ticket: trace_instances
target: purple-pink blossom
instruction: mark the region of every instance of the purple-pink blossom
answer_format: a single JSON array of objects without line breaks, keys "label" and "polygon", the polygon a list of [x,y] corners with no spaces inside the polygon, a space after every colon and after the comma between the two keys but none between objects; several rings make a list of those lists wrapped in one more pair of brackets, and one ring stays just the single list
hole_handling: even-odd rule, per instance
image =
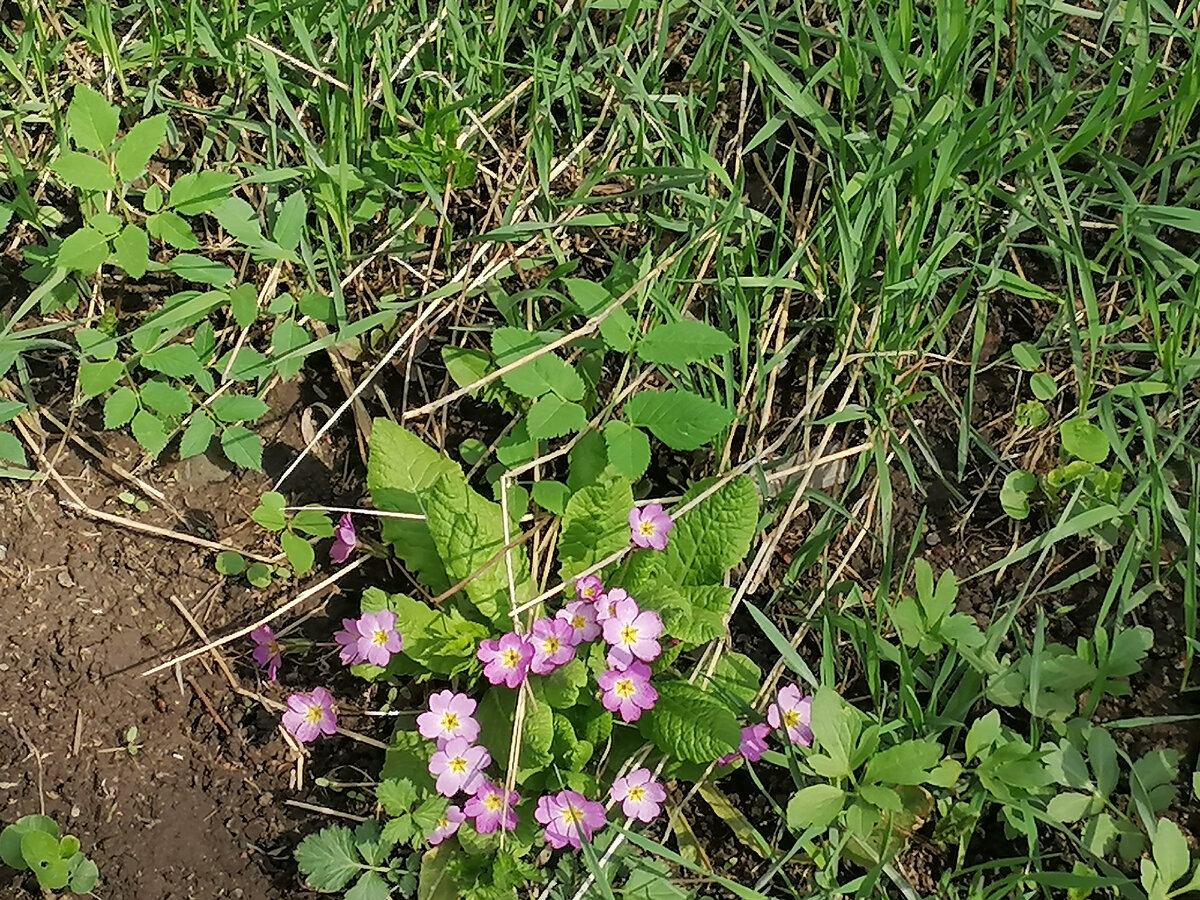
[{"label": "purple-pink blossom", "polygon": [[547,795],[539,798],[534,815],[535,820],[545,826],[544,834],[546,841],[557,850],[567,846],[580,849],[583,839],[590,841],[595,833],[607,824],[606,814],[603,804],[589,800],[575,791],[566,790],[554,795]]},{"label": "purple-pink blossom", "polygon": [[428,765],[429,772],[436,777],[436,789],[442,795],[452,797],[461,792],[474,794],[484,779],[483,771],[491,762],[490,755],[485,747],[473,745],[463,738],[455,738],[448,741],[433,754]]},{"label": "purple-pink blossom", "polygon": [[666,549],[669,534],[674,527],[674,521],[659,504],[650,504],[644,507],[631,509],[628,517],[631,530],[632,543],[641,548],[649,548],[660,551]]},{"label": "purple-pink blossom", "polygon": [[761,723],[741,728],[740,749],[721,757],[718,761],[718,765],[728,765],[740,758],[744,758],[749,762],[758,762],[769,748],[767,738],[771,730],[771,726]]},{"label": "purple-pink blossom", "polygon": [[475,700],[464,694],[446,690],[431,695],[428,710],[417,717],[418,732],[425,738],[437,741],[438,747],[455,738],[461,738],[472,744],[478,737],[480,730],[479,724],[473,717],[477,704]]},{"label": "purple-pink blossom", "polygon": [[277,676],[282,658],[282,648],[269,625],[263,625],[250,632],[249,636],[255,645],[252,654],[253,658],[258,665],[266,669],[270,681],[277,681]]},{"label": "purple-pink blossom", "polygon": [[614,588],[601,596],[595,604],[596,619],[601,625],[615,614],[616,604],[631,597],[623,588]]},{"label": "purple-pink blossom", "polygon": [[572,629],[572,641],[577,645],[594,640],[601,632],[601,628],[597,620],[597,609],[594,603],[584,600],[578,600],[567,603],[565,607],[556,613],[556,618],[569,624]]},{"label": "purple-pink blossom", "polygon": [[510,631],[498,639],[482,640],[477,651],[477,657],[484,665],[483,673],[492,685],[503,684],[510,688],[516,688],[525,680],[534,651],[533,647],[526,639]]},{"label": "purple-pink blossom", "polygon": [[346,513],[340,519],[335,529],[335,541],[330,550],[330,556],[333,561],[340,564],[346,561],[357,543],[356,530],[350,513]]},{"label": "purple-pink blossom", "polygon": [[597,575],[594,574],[580,577],[575,584],[575,590],[578,598],[583,601],[597,601],[603,594],[603,584],[601,578]]},{"label": "purple-pink blossom", "polygon": [[650,667],[641,662],[636,661],[624,669],[609,669],[599,676],[598,684],[602,691],[602,704],[608,711],[618,713],[624,722],[629,723],[638,720],[644,710],[652,709],[658,700],[658,693],[650,683],[651,673]]},{"label": "purple-pink blossom", "polygon": [[635,659],[650,662],[659,656],[661,649],[658,639],[663,630],[663,622],[657,612],[639,610],[635,601],[630,597],[616,602],[612,616],[603,621],[603,637],[610,647],[607,659],[609,665],[616,668],[628,667]]},{"label": "purple-pink blossom", "polygon": [[623,777],[615,780],[609,793],[613,800],[622,804],[622,811],[628,817],[644,823],[650,822],[660,814],[662,802],[666,799],[666,791],[653,777],[652,773],[646,768],[640,768]]},{"label": "purple-pink blossom", "polygon": [[462,809],[455,805],[449,805],[433,831],[429,834],[427,839],[429,844],[435,846],[440,844],[455,834],[466,817]]},{"label": "purple-pink blossom", "polygon": [[546,675],[575,658],[575,633],[570,623],[560,619],[540,618],[531,625],[529,640],[533,647],[533,653],[530,663],[530,670],[537,675]]},{"label": "purple-pink blossom", "polygon": [[473,797],[464,804],[464,813],[474,820],[477,833],[488,834],[497,830],[512,831],[517,827],[518,821],[515,808],[520,801],[519,795],[514,791],[507,791],[484,779]]},{"label": "purple-pink blossom", "polygon": [[282,724],[287,731],[302,743],[312,742],[322,735],[330,735],[336,732],[337,718],[333,706],[333,698],[330,692],[324,688],[318,687],[307,693],[295,692],[287,698],[287,708],[282,717]]},{"label": "purple-pink blossom", "polygon": [[334,634],[336,642],[341,646],[340,657],[344,664],[351,665],[366,662],[381,667],[387,666],[393,654],[403,650],[403,639],[396,629],[397,616],[393,611],[385,609],[377,613],[365,613],[357,619],[343,619],[343,628]]},{"label": "purple-pink blossom", "polygon": [[786,685],[777,694],[776,702],[771,704],[767,711],[768,722],[772,728],[785,730],[791,743],[806,747],[812,746],[814,736],[811,727],[811,714],[812,698],[803,696],[797,685]]}]

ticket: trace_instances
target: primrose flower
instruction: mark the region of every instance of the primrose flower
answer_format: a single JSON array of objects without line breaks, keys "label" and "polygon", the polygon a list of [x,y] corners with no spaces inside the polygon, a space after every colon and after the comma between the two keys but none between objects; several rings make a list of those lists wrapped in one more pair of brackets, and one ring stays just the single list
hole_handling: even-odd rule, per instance
[{"label": "primrose flower", "polygon": [[276,639],[272,629],[267,625],[263,625],[250,632],[249,636],[255,645],[252,654],[253,658],[258,665],[266,669],[270,681],[277,681],[277,675],[282,659],[282,648]]},{"label": "primrose flower", "polygon": [[605,641],[611,645],[607,660],[609,665],[616,668],[626,668],[636,659],[646,662],[654,660],[662,651],[657,639],[662,634],[663,624],[659,614],[653,611],[641,611],[632,597],[617,601],[612,616],[603,621],[603,634]]},{"label": "primrose flower", "polygon": [[800,689],[795,685],[788,685],[779,690],[775,703],[770,705],[767,712],[767,717],[771,727],[784,729],[790,741],[801,746],[808,747],[812,746],[814,736],[811,727],[811,713],[812,697],[802,697]]},{"label": "primrose flower", "polygon": [[597,575],[593,574],[582,577],[577,580],[575,584],[576,593],[579,600],[586,601],[597,601],[603,596],[603,586],[601,578]]},{"label": "primrose flower", "polygon": [[356,530],[350,513],[346,513],[340,519],[335,529],[335,541],[330,550],[331,560],[340,564],[346,561],[357,543]]},{"label": "primrose flower", "polygon": [[609,712],[618,712],[624,722],[629,723],[638,720],[644,710],[652,709],[658,700],[658,693],[650,683],[651,672],[648,665],[635,661],[628,668],[622,669],[611,668],[599,676],[598,684],[602,691],[602,704]]},{"label": "primrose flower", "polygon": [[444,747],[445,743],[455,738],[461,738],[472,744],[479,736],[480,726],[473,717],[477,702],[465,694],[444,690],[430,696],[429,710],[417,717],[418,732],[425,738],[437,741],[439,748]]},{"label": "primrose flower", "polygon": [[430,845],[436,846],[455,834],[466,817],[462,809],[455,805],[449,805],[435,828],[428,836],[427,840]]},{"label": "primrose flower", "polygon": [[633,507],[628,516],[632,540],[637,547],[662,551],[666,548],[669,534],[674,527],[674,521],[659,504],[650,504],[642,508]]},{"label": "primrose flower", "polygon": [[573,632],[571,640],[576,645],[592,641],[601,634],[601,628],[597,620],[597,609],[595,604],[585,600],[578,600],[567,603],[565,607],[556,613],[556,619],[569,623]]},{"label": "primrose flower", "polygon": [[494,833],[498,828],[506,831],[514,831],[519,821],[514,809],[520,801],[519,795],[513,791],[507,791],[493,784],[489,780],[484,780],[473,797],[464,804],[465,814],[474,820],[477,832],[481,834]]},{"label": "primrose flower", "polygon": [[436,777],[436,790],[444,796],[452,797],[461,792],[473,794],[484,780],[483,770],[490,764],[491,758],[486,748],[472,745],[462,737],[451,739],[431,757],[428,767],[430,773]]},{"label": "primrose flower", "polygon": [[530,642],[533,647],[533,654],[530,664],[530,670],[537,675],[546,675],[575,658],[575,631],[570,623],[560,619],[540,618],[532,624]]},{"label": "primrose flower", "polygon": [[336,714],[333,708],[333,698],[329,691],[321,687],[316,687],[309,693],[292,693],[287,700],[287,710],[282,717],[282,723],[287,732],[303,743],[312,742],[322,735],[335,734],[337,721]]},{"label": "primrose flower", "polygon": [[555,850],[569,845],[577,850],[581,847],[582,839],[590,840],[595,832],[603,828],[607,823],[605,810],[603,804],[588,800],[577,792],[566,790],[554,795],[547,795],[539,798],[534,815],[535,820],[545,826],[544,837]]},{"label": "primrose flower", "polygon": [[535,648],[524,638],[511,632],[498,639],[481,641],[476,656],[484,665],[484,674],[492,685],[504,684],[510,688],[515,688],[524,682]]},{"label": "primrose flower", "polygon": [[601,625],[615,614],[616,604],[625,599],[632,599],[628,593],[622,588],[613,588],[595,602],[596,619]]},{"label": "primrose flower", "polygon": [[720,766],[728,765],[740,758],[744,758],[749,762],[758,762],[769,748],[767,742],[767,737],[771,730],[771,726],[767,724],[756,724],[741,728],[741,737],[739,750],[721,757],[717,762]]},{"label": "primrose flower", "polygon": [[381,667],[387,666],[393,654],[403,649],[403,639],[396,629],[396,614],[390,610],[383,610],[377,613],[365,613],[358,619],[343,619],[343,629],[334,634],[336,642],[341,646],[340,657],[345,664],[350,665],[365,662]]},{"label": "primrose flower", "polygon": [[628,817],[644,823],[652,822],[660,814],[662,802],[666,799],[666,793],[662,786],[654,779],[652,773],[647,768],[640,768],[613,782],[610,793],[611,799],[622,804],[622,811]]}]

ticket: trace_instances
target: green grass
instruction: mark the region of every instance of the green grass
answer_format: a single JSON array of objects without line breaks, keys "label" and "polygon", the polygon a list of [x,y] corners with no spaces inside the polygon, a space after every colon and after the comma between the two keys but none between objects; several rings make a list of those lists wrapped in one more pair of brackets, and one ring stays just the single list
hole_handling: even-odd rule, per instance
[{"label": "green grass", "polygon": [[[564,334],[583,322],[560,278],[603,279],[641,331],[686,317],[709,321],[736,343],[714,363],[675,370],[608,354],[609,397],[618,398],[645,379],[694,392],[738,413],[739,423],[702,463],[707,474],[749,463],[759,478],[813,454],[855,446],[844,483],[823,489],[786,479],[764,515],[762,537],[787,551],[750,570],[759,638],[789,667],[841,688],[886,736],[935,739],[961,757],[969,724],[998,702],[991,683],[1024,659],[1032,709],[1006,706],[1005,723],[1037,749],[1067,736],[1066,723],[1045,715],[1039,686],[1060,676],[1046,650],[1069,616],[1082,615],[1094,665],[1154,607],[1182,628],[1180,690],[1189,688],[1197,635],[1200,324],[1200,0],[1091,7],[1025,2],[790,5],[752,2],[538,4],[512,0],[492,4],[236,3],[21,5],[24,31],[0,25],[0,120],[9,174],[0,177],[0,219],[9,260],[58,233],[79,206],[46,169],[67,145],[66,112],[74,85],[91,83],[134,120],[165,111],[172,117],[164,185],[189,170],[231,171],[265,226],[286,197],[300,191],[311,209],[295,261],[273,263],[209,232],[199,252],[233,266],[242,282],[330,298],[327,340],[315,332],[284,348],[296,361],[363,343],[351,376],[358,382],[389,346],[413,377],[391,414],[441,407],[454,386],[438,369],[411,363],[407,325],[424,312],[422,338],[486,350],[488,332],[502,322]],[[1020,860],[983,861],[987,847],[946,839],[927,825],[917,842],[939,841],[938,897],[1036,896],[1105,880],[1120,896],[1147,896],[1130,863],[1089,851],[1079,829],[1046,815],[1046,793],[942,794],[930,822],[981,813]],[[783,822],[755,822],[773,848],[742,896],[917,896],[892,858],[866,866],[844,829],[789,832]],[[989,596],[982,649],[951,641],[929,653],[897,639],[892,606],[910,594],[930,518],[969,558],[948,557],[965,589]],[[31,365],[70,351],[63,334],[111,309],[114,296],[76,275],[1,307],[0,360],[7,395],[33,401]],[[1102,429],[1120,486],[1073,481],[1036,498],[1032,517],[1019,523],[1002,515],[995,496],[1013,469],[1047,476],[1063,463],[1058,425],[1082,416]],[[1017,405],[1033,399],[1029,377],[1009,352],[1015,342],[1035,343],[1055,384],[1044,425],[1019,425]],[[1112,807],[1152,836],[1160,809],[1136,799]],[[264,313],[241,337],[264,350],[278,321]],[[796,785],[758,784],[766,796],[812,783],[812,773],[782,759]],[[636,838],[642,850],[695,871],[650,837]],[[1095,608],[1069,610],[1082,584],[1102,598]],[[240,329],[218,320],[218,347],[234,347]],[[1097,716],[1100,687],[1072,711]],[[712,818],[694,798],[687,814]],[[971,655],[1000,652],[996,667]],[[586,354],[590,335],[567,348]]]}]

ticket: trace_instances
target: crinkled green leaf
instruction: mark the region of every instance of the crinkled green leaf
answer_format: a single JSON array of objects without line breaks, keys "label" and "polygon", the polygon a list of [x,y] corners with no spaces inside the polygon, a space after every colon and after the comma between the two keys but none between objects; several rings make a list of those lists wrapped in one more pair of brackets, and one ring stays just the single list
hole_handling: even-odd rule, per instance
[{"label": "crinkled green leaf", "polygon": [[[490,742],[488,747],[493,759],[493,765],[501,771],[505,770],[509,761],[510,742],[507,738],[513,734],[515,716],[516,692],[501,686],[489,688],[478,705],[476,716],[483,734],[502,735],[501,739]],[[517,782],[523,782],[528,775],[548,765],[552,758],[551,750],[554,736],[554,713],[547,703],[526,704],[526,716],[523,729]]]},{"label": "crinkled green leaf", "polygon": [[565,580],[573,577],[613,553],[627,546],[630,541],[629,512],[633,507],[634,500],[629,482],[623,478],[608,474],[600,476],[596,482],[577,491],[567,503],[562,522],[562,534],[559,543],[560,577]]},{"label": "crinkled green leaf", "polygon": [[366,665],[353,667],[354,672],[370,679],[403,671],[406,664],[418,666],[418,670],[444,676],[457,674],[472,667],[479,642],[490,636],[490,630],[482,624],[465,620],[460,615],[433,609],[426,604],[402,594],[387,594],[376,589],[370,589],[363,594],[361,608],[364,613],[389,609],[397,615],[396,626],[405,644],[402,653],[394,657],[386,669]]},{"label": "crinkled green leaf", "polygon": [[679,680],[655,684],[660,698],[653,709],[643,714],[640,723],[642,733],[664,752],[677,759],[699,763],[708,763],[736,749],[740,742],[740,725],[734,714],[711,694],[685,681]]},{"label": "crinkled green leaf", "polygon": [[[667,547],[662,553],[666,573],[681,585],[718,584],[724,574],[743,560],[748,553],[758,523],[758,501],[753,482],[747,476],[741,476],[729,482],[675,522]],[[684,503],[698,495],[712,485],[711,479],[696,484],[685,494]]]}]

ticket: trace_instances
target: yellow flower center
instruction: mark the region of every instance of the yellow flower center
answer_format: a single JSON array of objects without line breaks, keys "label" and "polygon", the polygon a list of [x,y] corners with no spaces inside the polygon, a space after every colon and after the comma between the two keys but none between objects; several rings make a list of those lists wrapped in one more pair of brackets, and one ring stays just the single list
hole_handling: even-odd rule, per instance
[{"label": "yellow flower center", "polygon": [[645,788],[642,786],[633,786],[628,789],[628,798],[635,802],[640,802],[644,799],[646,792]]},{"label": "yellow flower center", "polygon": [[382,629],[378,629],[373,632],[371,641],[374,645],[383,647],[386,646],[389,637],[388,632]]},{"label": "yellow flower center", "polygon": [[267,643],[268,652],[271,656],[280,655],[282,654],[281,648],[277,641],[272,640]]},{"label": "yellow flower center", "polygon": [[456,731],[460,726],[460,721],[457,715],[448,711],[442,716],[441,724],[444,731],[451,732]]},{"label": "yellow flower center", "polygon": [[490,793],[483,799],[483,804],[489,812],[496,812],[502,809],[503,804],[503,800],[499,794],[494,793]]},{"label": "yellow flower center", "polygon": [[572,627],[576,629],[582,629],[586,626],[587,622],[582,616],[576,615],[571,620]]},{"label": "yellow flower center", "polygon": [[653,522],[644,520],[639,523],[639,531],[642,536],[650,537],[654,535],[656,531],[656,527]]},{"label": "yellow flower center", "polygon": [[785,728],[793,728],[801,724],[800,716],[797,711],[790,709],[784,711],[782,718]]},{"label": "yellow flower center", "polygon": [[448,817],[444,816],[438,821],[438,829],[443,829],[448,827],[450,823],[449,822]]},{"label": "yellow flower center", "polygon": [[514,649],[509,649],[502,652],[501,657],[501,662],[504,667],[511,668],[516,668],[520,662],[520,653]]},{"label": "yellow flower center", "polygon": [[545,654],[552,655],[558,652],[561,646],[560,641],[555,637],[548,637],[543,642],[543,650]]},{"label": "yellow flower center", "polygon": [[450,770],[456,774],[463,774],[467,769],[467,760],[460,756],[450,759],[448,765]]},{"label": "yellow flower center", "polygon": [[592,585],[583,589],[582,595],[584,599],[593,599],[596,595],[596,590]]},{"label": "yellow flower center", "polygon": [[638,631],[633,625],[627,625],[623,627],[621,634],[621,642],[626,645],[632,645],[637,643],[638,639]]},{"label": "yellow flower center", "polygon": [[561,810],[560,815],[563,823],[568,826],[572,826],[577,822],[582,820],[582,814],[580,810],[572,805],[568,805]]},{"label": "yellow flower center", "polygon": [[324,718],[324,709],[319,705],[309,705],[305,713],[305,720],[309,723],[316,725],[321,723]]},{"label": "yellow flower center", "polygon": [[635,692],[635,685],[630,679],[623,679],[616,682],[614,690],[618,697],[626,699],[632,696]]}]

